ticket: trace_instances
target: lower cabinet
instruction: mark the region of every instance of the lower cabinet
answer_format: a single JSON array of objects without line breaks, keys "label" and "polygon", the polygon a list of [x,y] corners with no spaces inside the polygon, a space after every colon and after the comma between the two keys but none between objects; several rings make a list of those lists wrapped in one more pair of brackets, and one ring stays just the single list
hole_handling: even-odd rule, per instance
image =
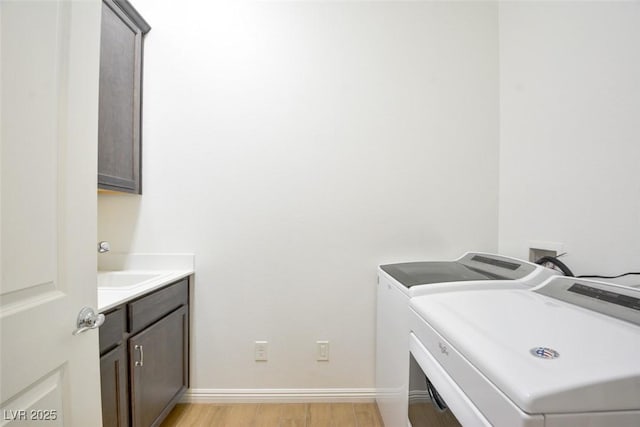
[{"label": "lower cabinet", "polygon": [[124,427],[129,425],[129,397],[127,356],[125,344],[120,345],[100,357],[101,384],[102,400],[103,427]]},{"label": "lower cabinet", "polygon": [[100,330],[101,375],[103,422],[103,427],[145,427],[158,426],[173,408],[188,387],[189,369],[189,330],[188,279],[184,279],[124,304],[106,313],[106,319]]},{"label": "lower cabinet", "polygon": [[152,426],[158,419],[163,419],[174,406],[168,404],[179,398],[187,386],[187,362],[186,357],[188,322],[186,307],[182,307],[156,323],[130,338],[128,342],[129,353],[132,357],[129,364],[132,401],[132,416],[133,426]]}]

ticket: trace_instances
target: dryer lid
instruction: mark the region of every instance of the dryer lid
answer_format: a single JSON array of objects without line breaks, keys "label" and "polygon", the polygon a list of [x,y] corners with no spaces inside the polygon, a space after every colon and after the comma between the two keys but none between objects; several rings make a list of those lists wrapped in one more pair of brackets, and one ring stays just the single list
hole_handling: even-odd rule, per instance
[{"label": "dryer lid", "polygon": [[[455,292],[412,298],[411,305],[414,311],[442,336],[489,380],[525,412],[532,414],[543,413],[567,413],[640,409],[640,326],[585,307],[526,290],[494,290]],[[553,286],[553,281],[564,282],[567,278],[558,277],[548,281],[546,286]],[[640,297],[640,291],[636,291],[635,296]]]}]

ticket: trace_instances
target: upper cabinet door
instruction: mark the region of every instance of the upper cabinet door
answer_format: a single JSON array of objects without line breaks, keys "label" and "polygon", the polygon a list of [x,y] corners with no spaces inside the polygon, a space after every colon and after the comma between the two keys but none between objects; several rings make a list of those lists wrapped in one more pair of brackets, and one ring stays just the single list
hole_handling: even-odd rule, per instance
[{"label": "upper cabinet door", "polygon": [[142,89],[143,37],[151,28],[128,2],[120,0],[103,0],[102,15],[100,61],[99,133],[98,176],[98,187],[103,189],[141,194],[141,135]]}]

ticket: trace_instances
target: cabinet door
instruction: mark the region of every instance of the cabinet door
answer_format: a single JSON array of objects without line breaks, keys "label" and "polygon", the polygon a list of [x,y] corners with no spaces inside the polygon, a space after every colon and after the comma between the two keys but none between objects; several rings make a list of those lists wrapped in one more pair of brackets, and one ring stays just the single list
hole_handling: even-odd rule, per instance
[{"label": "cabinet door", "polygon": [[129,339],[131,401],[132,405],[132,424],[136,427],[145,427],[159,425],[173,407],[187,387],[188,375],[188,314],[187,307],[183,306]]},{"label": "cabinet door", "polygon": [[99,131],[98,170],[98,182],[99,188],[136,193],[140,194],[140,149],[141,133],[140,129],[141,105],[142,31],[123,11],[113,0],[103,0],[100,61]]},{"label": "cabinet door", "polygon": [[124,343],[104,355],[100,359],[101,382],[102,404],[102,413],[103,427],[124,427],[129,426],[129,403],[127,375],[127,353]]}]

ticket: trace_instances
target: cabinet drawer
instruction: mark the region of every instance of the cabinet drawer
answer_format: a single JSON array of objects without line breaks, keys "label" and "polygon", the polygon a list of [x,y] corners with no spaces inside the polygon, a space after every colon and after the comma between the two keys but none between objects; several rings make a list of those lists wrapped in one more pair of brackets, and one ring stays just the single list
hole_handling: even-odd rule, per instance
[{"label": "cabinet drawer", "polygon": [[121,307],[105,314],[105,322],[99,329],[99,351],[101,355],[105,352],[118,345],[123,339],[123,335],[125,331],[125,325],[126,321],[125,316],[125,311],[123,307]]},{"label": "cabinet drawer", "polygon": [[178,282],[128,304],[129,322],[129,332],[133,333],[138,331],[149,325],[179,307],[188,303],[188,280],[186,278]]}]

